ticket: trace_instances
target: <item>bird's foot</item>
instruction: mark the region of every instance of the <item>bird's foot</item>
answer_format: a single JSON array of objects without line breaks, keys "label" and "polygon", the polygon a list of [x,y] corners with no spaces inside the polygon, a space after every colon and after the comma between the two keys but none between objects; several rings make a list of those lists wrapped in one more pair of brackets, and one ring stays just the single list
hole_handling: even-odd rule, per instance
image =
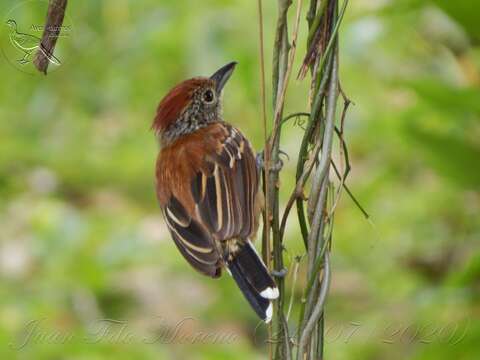
[{"label": "bird's foot", "polygon": [[256,158],[256,162],[257,168],[259,171],[264,168],[264,151],[262,150],[261,152],[257,153]]},{"label": "bird's foot", "polygon": [[282,159],[278,158],[278,160],[270,166],[270,170],[276,172],[280,172],[283,167],[284,163]]},{"label": "bird's foot", "polygon": [[271,273],[274,277],[280,278],[284,278],[287,274],[288,272],[287,268],[282,268],[282,269],[278,271],[276,270],[272,270]]},{"label": "bird's foot", "polygon": [[[265,167],[264,152],[263,150],[257,154],[256,158],[257,168],[261,169]],[[283,168],[284,162],[279,156],[278,160],[273,164],[270,165],[270,170],[273,171],[278,172]],[[284,155],[289,161],[289,157],[287,153],[281,150],[279,150],[279,155]]]}]

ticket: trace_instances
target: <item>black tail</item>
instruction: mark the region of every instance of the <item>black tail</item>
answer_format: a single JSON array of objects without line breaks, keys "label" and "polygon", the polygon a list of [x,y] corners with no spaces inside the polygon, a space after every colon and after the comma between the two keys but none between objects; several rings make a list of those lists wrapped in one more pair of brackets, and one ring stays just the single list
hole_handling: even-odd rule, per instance
[{"label": "black tail", "polygon": [[269,274],[267,269],[262,260],[249,240],[248,240],[235,255],[232,260],[226,261],[228,269],[246,298],[259,317],[267,323],[271,320],[272,314],[272,300],[277,298],[279,294],[275,282]]}]

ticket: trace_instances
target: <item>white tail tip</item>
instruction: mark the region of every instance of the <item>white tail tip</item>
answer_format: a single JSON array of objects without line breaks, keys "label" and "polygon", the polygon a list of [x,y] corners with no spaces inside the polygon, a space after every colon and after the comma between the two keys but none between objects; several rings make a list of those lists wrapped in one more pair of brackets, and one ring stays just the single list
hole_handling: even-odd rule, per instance
[{"label": "white tail tip", "polygon": [[277,287],[273,288],[272,287],[268,287],[261,292],[260,291],[260,296],[267,299],[277,299],[279,295],[279,291]]},{"label": "white tail tip", "polygon": [[266,316],[264,321],[268,324],[271,321],[273,313],[273,309],[272,302],[270,302],[268,308],[266,309],[265,316]]}]

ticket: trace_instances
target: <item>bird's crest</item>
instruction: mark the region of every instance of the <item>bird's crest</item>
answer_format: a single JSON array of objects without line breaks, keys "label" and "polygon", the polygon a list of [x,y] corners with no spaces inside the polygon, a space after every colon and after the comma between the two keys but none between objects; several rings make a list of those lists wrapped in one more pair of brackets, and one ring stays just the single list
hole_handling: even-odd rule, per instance
[{"label": "bird's crest", "polygon": [[178,118],[191,102],[194,91],[210,79],[206,78],[198,77],[196,78],[189,79],[179,84],[169,91],[165,97],[160,102],[151,128],[157,133],[161,133]]}]

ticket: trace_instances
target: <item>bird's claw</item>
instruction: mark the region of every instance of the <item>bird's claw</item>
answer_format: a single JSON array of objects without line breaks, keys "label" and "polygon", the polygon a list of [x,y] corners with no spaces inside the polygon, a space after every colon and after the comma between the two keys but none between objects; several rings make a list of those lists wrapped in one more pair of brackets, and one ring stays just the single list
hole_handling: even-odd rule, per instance
[{"label": "bird's claw", "polygon": [[278,278],[283,278],[287,275],[288,271],[287,268],[283,268],[280,270],[272,270],[271,273],[274,276]]},{"label": "bird's claw", "polygon": [[288,161],[289,160],[290,160],[288,153],[284,152],[283,150],[279,149],[279,155],[284,155]]},{"label": "bird's claw", "polygon": [[[256,159],[257,168],[260,169],[264,169],[265,167],[264,152],[263,150],[257,154]],[[278,172],[283,168],[284,162],[282,159],[278,158],[277,162],[273,164],[270,165],[270,171],[273,171]],[[287,153],[281,150],[279,150],[279,155],[284,155],[289,161],[289,157]]]},{"label": "bird's claw", "polygon": [[283,167],[283,160],[279,158],[277,162],[276,163],[271,165],[270,168],[271,171],[279,172]]},{"label": "bird's claw", "polygon": [[256,157],[256,161],[257,169],[259,170],[264,168],[264,152],[263,150],[257,154]]}]

